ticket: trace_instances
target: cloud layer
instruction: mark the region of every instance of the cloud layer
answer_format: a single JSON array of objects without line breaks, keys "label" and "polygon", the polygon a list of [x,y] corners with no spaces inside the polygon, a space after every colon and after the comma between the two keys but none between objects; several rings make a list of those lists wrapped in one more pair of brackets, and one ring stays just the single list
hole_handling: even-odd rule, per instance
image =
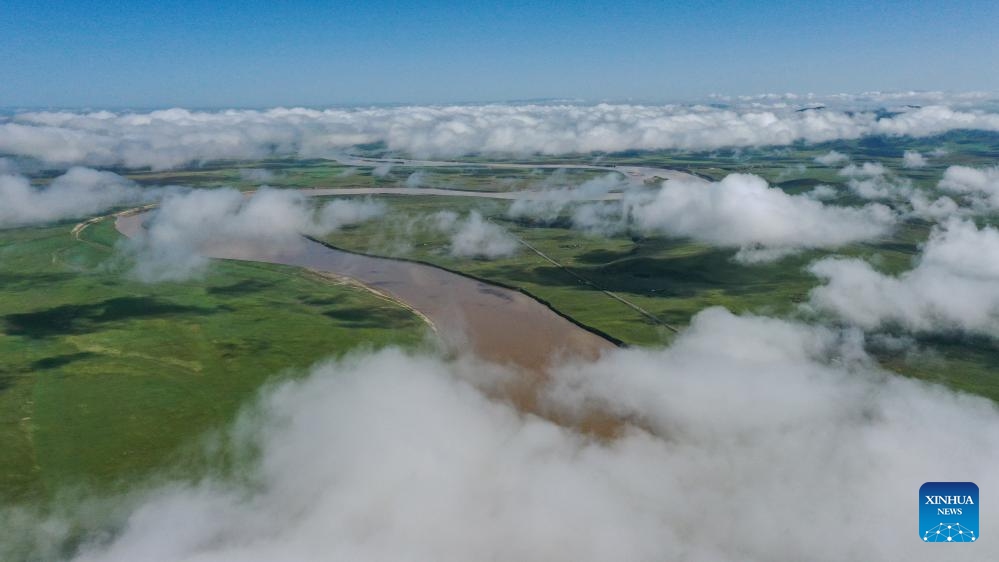
[{"label": "cloud layer", "polygon": [[796,106],[781,100],[755,101],[722,107],[694,105],[477,105],[382,107],[315,110],[304,108],[207,112],[175,109],[139,113],[91,112],[22,112],[0,122],[0,154],[30,157],[55,165],[85,165],[165,168],[218,159],[253,159],[276,155],[327,156],[357,143],[385,142],[390,149],[422,156],[454,156],[469,153],[558,154],[637,149],[695,149],[788,144],[796,141],[819,142],[881,134],[923,137],[956,129],[999,130],[999,115],[971,107],[954,108],[943,105],[898,108],[901,113],[884,117],[872,111],[844,111],[828,107],[820,111],[796,111]]},{"label": "cloud layer", "polygon": [[520,251],[520,244],[512,235],[500,226],[488,221],[477,211],[472,210],[464,219],[452,211],[442,211],[426,217],[433,228],[450,234],[449,252],[452,256],[459,257],[492,259],[511,256]]},{"label": "cloud layer", "polygon": [[297,249],[302,241],[301,235],[323,236],[346,225],[367,221],[384,213],[385,205],[369,200],[336,200],[320,207],[299,192],[289,190],[261,189],[249,197],[233,188],[207,190],[194,190],[168,195],[147,221],[146,229],[135,238],[124,243],[126,250],[136,258],[135,272],[140,279],[150,282],[183,280],[203,272],[214,248],[228,255],[242,247],[251,247],[255,256],[276,255]]},{"label": "cloud layer", "polygon": [[967,199],[970,205],[979,211],[989,212],[999,210],[999,166],[986,168],[975,168],[964,166],[950,166],[946,170],[938,186],[942,190]]},{"label": "cloud layer", "polygon": [[79,167],[73,167],[44,187],[33,186],[27,177],[12,174],[0,175],[0,228],[40,224],[59,220],[84,217],[105,211],[113,207],[140,203],[150,200],[162,190],[144,189],[133,182],[114,173]]},{"label": "cloud layer", "polygon": [[811,291],[810,304],[816,309],[832,313],[848,322],[869,330],[895,326],[914,332],[938,332],[957,331],[999,337],[999,230],[991,227],[977,228],[973,222],[954,219],[933,230],[915,267],[897,277],[880,273],[865,261],[856,259],[828,258],[813,264],[810,270],[826,283]]},{"label": "cloud layer", "polygon": [[620,173],[608,173],[583,182],[578,185],[567,185],[563,177],[556,175],[554,182],[550,181],[539,191],[528,192],[524,197],[515,200],[508,209],[507,216],[517,219],[529,219],[544,222],[551,222],[556,220],[568,206],[573,203],[600,198],[613,190],[628,187],[627,183]]},{"label": "cloud layer", "polygon": [[[734,316],[719,308],[702,312],[668,350],[619,350],[588,366],[566,365],[556,371],[542,401],[547,407],[581,415],[596,408],[636,422],[615,440],[597,440],[488,398],[476,386],[486,368],[473,361],[444,362],[436,358],[387,351],[320,366],[310,377],[273,387],[233,431],[235,441],[260,454],[244,485],[215,480],[159,487],[146,494],[114,537],[85,544],[76,561],[168,561],[359,560],[688,560],[694,562],[732,562],[750,560],[937,560],[941,553],[920,543],[915,522],[916,491],[925,480],[976,481],[984,491],[999,486],[994,468],[999,461],[999,414],[990,402],[877,371],[851,334],[771,319]],[[974,548],[982,560],[999,556],[998,543],[984,540]],[[994,504],[981,504],[983,522],[999,516]],[[945,456],[931,443],[949,443]],[[974,439],[953,439],[974,428]]]},{"label": "cloud layer", "polygon": [[739,259],[749,262],[772,259],[801,249],[814,248],[832,248],[863,240],[869,240],[890,234],[898,218],[889,208],[877,203],[857,208],[826,205],[809,196],[788,194],[778,188],[770,187],[761,177],[745,174],[732,174],[717,183],[668,181],[652,200],[627,203],[634,223],[639,229],[692,238],[718,246],[740,248]]}]

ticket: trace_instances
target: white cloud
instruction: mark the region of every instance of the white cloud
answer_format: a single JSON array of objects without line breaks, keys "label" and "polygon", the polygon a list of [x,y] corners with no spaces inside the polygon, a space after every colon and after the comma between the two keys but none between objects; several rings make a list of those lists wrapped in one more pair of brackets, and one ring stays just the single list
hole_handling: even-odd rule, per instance
[{"label": "white cloud", "polygon": [[980,211],[990,211],[999,209],[999,166],[979,169],[965,166],[949,166],[938,185],[940,189],[968,199],[970,204]]},{"label": "white cloud", "polygon": [[915,332],[949,332],[958,331],[999,337],[999,230],[989,227],[979,229],[971,222],[954,219],[933,230],[915,267],[897,276],[887,275],[877,271],[868,263],[858,259],[828,258],[813,264],[809,269],[826,283],[812,290],[809,303],[815,309],[832,313],[846,321],[868,330],[896,326]]},{"label": "white cloud", "polygon": [[548,222],[555,221],[562,213],[572,203],[600,198],[613,190],[625,187],[627,183],[620,173],[609,173],[583,182],[577,186],[570,186],[559,180],[564,180],[564,175],[557,175],[557,183],[553,185],[549,182],[544,189],[537,191],[522,192],[522,197],[514,201],[508,209],[507,215],[512,218],[528,218]]},{"label": "white cloud", "polygon": [[819,156],[814,159],[817,163],[827,166],[834,166],[849,161],[849,157],[847,155],[831,149],[828,153]]},{"label": "white cloud", "polygon": [[[630,218],[624,209],[621,202],[595,202],[581,205],[574,209],[571,220],[573,227],[592,235],[611,236],[628,230],[630,226]],[[634,198],[637,203],[638,198]]]},{"label": "white cloud", "polygon": [[461,257],[492,259],[511,256],[518,252],[520,248],[520,244],[511,234],[501,227],[484,219],[479,212],[472,210],[463,220],[455,212],[447,211],[441,211],[430,217],[437,229],[443,231],[451,233],[450,244],[450,252],[452,256]]},{"label": "white cloud", "polygon": [[927,164],[927,160],[922,154],[917,151],[906,150],[903,154],[903,166],[906,168],[911,168],[916,169],[925,167]]},{"label": "white cloud", "polygon": [[786,166],[780,171],[775,179],[776,182],[781,182],[790,179],[803,177],[808,169],[804,164],[798,163],[800,164]]},{"label": "white cloud", "polygon": [[911,180],[894,176],[883,164],[876,162],[866,162],[859,166],[852,163],[840,170],[838,174],[849,178],[847,185],[856,195],[869,200],[895,200],[902,201],[911,198],[915,192]]},{"label": "white cloud", "polygon": [[967,105],[956,109],[941,105],[907,108],[897,115],[880,117],[873,111],[845,111],[829,108],[819,111],[796,112],[796,106],[781,102],[763,104],[754,102],[722,108],[699,105],[505,105],[417,106],[313,110],[304,108],[207,112],[173,109],[141,113],[24,112],[0,121],[0,154],[32,157],[52,164],[171,168],[194,162],[222,159],[251,159],[296,154],[305,157],[330,157],[342,148],[360,143],[383,142],[391,149],[421,156],[454,156],[469,153],[558,154],[637,149],[698,149],[789,144],[796,141],[821,142],[881,134],[923,137],[957,129],[999,130],[999,116]]},{"label": "white cloud", "polygon": [[24,226],[86,216],[105,211],[113,207],[128,205],[150,200],[162,190],[144,189],[133,182],[114,173],[74,166],[64,174],[55,178],[47,187],[32,186],[28,178],[18,175],[0,175],[0,227]]},{"label": "white cloud", "polygon": [[8,158],[0,158],[0,175],[16,175],[20,173],[20,169],[16,162],[12,159]]},{"label": "white cloud", "polygon": [[971,108],[994,102],[996,97],[995,92],[896,91],[888,92],[874,91],[857,93],[842,93],[827,95],[811,93],[804,94],[794,93],[768,93],[752,95],[729,96],[714,94],[710,98],[744,106],[763,107],[777,107],[784,106],[797,108],[817,106],[844,111],[862,111],[878,107],[884,108],[890,111],[903,111],[922,106],[947,105],[952,107]]},{"label": "white cloud", "polygon": [[148,282],[183,280],[202,273],[209,262],[209,256],[237,257],[243,248],[251,248],[253,256],[275,256],[300,248],[302,234],[322,236],[343,226],[369,220],[385,212],[383,205],[370,201],[336,200],[320,208],[300,193],[288,190],[262,189],[249,197],[234,189],[194,190],[167,196],[148,221],[147,228],[124,246],[136,259],[135,273],[141,279]]},{"label": "white cloud", "polygon": [[261,168],[239,168],[239,175],[242,180],[261,184],[273,181],[277,177],[276,173],[270,170]]},{"label": "white cloud", "polygon": [[825,184],[816,185],[811,191],[804,193],[809,197],[821,201],[827,201],[836,198],[839,194],[837,190],[833,187]]},{"label": "white cloud", "polygon": [[866,162],[861,165],[850,164],[841,169],[837,174],[849,177],[873,177],[883,175],[887,173],[887,169],[880,162]]},{"label": "white cloud", "polygon": [[651,201],[630,202],[629,212],[638,228],[670,235],[688,237],[718,246],[740,248],[737,258],[748,262],[772,260],[788,253],[809,248],[832,248],[859,241],[875,239],[890,234],[898,218],[885,206],[877,204],[856,208],[826,205],[807,195],[790,195],[777,188],[771,187],[760,177],[744,174],[734,174],[714,183],[670,181],[665,184]]},{"label": "white cloud", "polygon": [[[268,560],[560,560],[585,561],[670,559],[709,562],[756,560],[938,560],[941,554],[918,541],[916,490],[926,480],[975,481],[983,491],[999,487],[999,415],[991,402],[878,371],[866,358],[856,338],[830,330],[764,318],[737,318],[719,308],[702,312],[668,350],[619,350],[590,365],[565,365],[553,373],[542,403],[571,417],[597,409],[635,422],[617,438],[601,441],[516,410],[476,389],[482,365],[386,351],[319,366],[309,377],[272,387],[232,431],[235,441],[260,460],[244,476],[247,485],[215,480],[167,485],[148,492],[118,532],[85,545],[76,562],[146,561],[250,562]],[[973,554],[983,560],[999,557],[999,542],[982,540]],[[999,517],[995,503],[981,502],[983,522]],[[946,455],[929,443],[947,443]],[[972,431],[974,439],[953,439]]]},{"label": "white cloud", "polygon": [[932,200],[924,193],[915,190],[909,200],[912,210],[914,216],[928,220],[940,222],[952,217],[956,217],[967,213],[967,209],[961,208],[956,201],[944,195]]},{"label": "white cloud", "polygon": [[379,217],[386,213],[387,207],[383,202],[369,198],[357,199],[337,198],[321,207],[318,223],[320,231],[327,232],[353,225],[360,224]]},{"label": "white cloud", "polygon": [[[895,175],[881,163],[866,162],[861,165],[851,163],[837,173],[848,178],[847,185],[856,195],[865,199],[889,202],[903,208],[906,203],[910,209],[906,215],[939,222],[952,218],[966,217],[978,213],[986,213],[999,208],[999,168],[978,169],[962,166],[950,166],[937,186],[942,190],[956,196],[938,195],[916,188],[910,179]],[[906,167],[914,167],[911,163]]]},{"label": "white cloud", "polygon": [[963,111],[940,105],[932,105],[904,112],[889,118],[878,119],[871,128],[872,134],[881,134],[893,136],[902,136],[925,137],[943,133],[951,130],[974,129],[993,131],[999,130],[999,114],[974,111]]},{"label": "white cloud", "polygon": [[408,188],[418,188],[423,187],[426,182],[426,176],[425,172],[421,171],[416,171],[408,176],[405,182],[405,186]]}]

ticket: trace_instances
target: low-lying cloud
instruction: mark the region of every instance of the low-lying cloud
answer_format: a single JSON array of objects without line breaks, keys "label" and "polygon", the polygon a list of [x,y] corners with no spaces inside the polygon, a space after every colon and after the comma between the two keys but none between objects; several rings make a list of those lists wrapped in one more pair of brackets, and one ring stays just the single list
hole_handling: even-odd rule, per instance
[{"label": "low-lying cloud", "polygon": [[761,177],[745,174],[732,174],[720,181],[711,183],[674,181],[667,182],[654,198],[626,204],[635,226],[641,230],[691,238],[717,246],[739,248],[737,259],[748,262],[771,260],[802,249],[833,248],[860,241],[876,239],[888,235],[897,223],[897,216],[886,206],[872,203],[862,207],[844,207],[825,204],[808,195],[790,195],[778,188],[769,186]]},{"label": "low-lying cloud", "polygon": [[539,191],[524,192],[523,196],[512,203],[507,212],[508,217],[516,219],[528,219],[548,223],[555,221],[573,203],[597,199],[616,189],[620,189],[628,186],[627,182],[621,174],[612,172],[585,181],[578,185],[567,185],[561,182],[554,185],[546,185]]},{"label": "low-lying cloud", "polygon": [[896,327],[918,333],[941,332],[959,332],[999,337],[999,230],[992,227],[978,228],[973,222],[953,219],[932,231],[918,261],[912,269],[896,276],[879,272],[869,263],[859,259],[827,258],[812,265],[809,269],[825,283],[811,291],[809,303],[814,309],[832,314],[851,324],[870,330]]},{"label": "low-lying cloud", "polygon": [[239,175],[242,180],[255,183],[264,184],[272,181],[277,178],[278,174],[271,170],[260,168],[239,168]]},{"label": "low-lying cloud", "polygon": [[850,163],[837,173],[848,178],[847,185],[855,194],[863,199],[889,201],[904,201],[909,199],[916,193],[911,180],[894,175],[882,164],[878,162],[865,162],[860,165]]},{"label": "low-lying cloud", "polygon": [[[390,350],[321,365],[309,377],[270,388],[232,431],[236,444],[259,455],[241,484],[213,479],[157,487],[144,495],[118,532],[85,540],[73,559],[79,562],[149,561],[380,560],[688,560],[694,562],[741,562],[747,560],[938,560],[941,553],[918,540],[916,491],[924,481],[975,481],[984,491],[999,486],[999,413],[991,402],[880,371],[866,355],[856,334],[765,318],[737,317],[720,308],[700,313],[668,350],[619,350],[590,365],[566,364],[553,372],[541,406],[581,416],[596,409],[634,422],[616,439],[598,440],[489,398],[476,385],[485,367],[473,361],[448,361]],[[999,558],[998,542],[983,540],[973,547],[979,560]],[[982,521],[999,518],[995,504],[982,502]],[[31,533],[8,532],[24,541]],[[932,444],[947,443],[946,455]],[[954,439],[971,431],[974,439]]]},{"label": "low-lying cloud", "polygon": [[520,249],[520,242],[502,227],[487,220],[477,211],[472,210],[463,218],[453,211],[443,211],[430,215],[429,219],[433,227],[440,231],[450,234],[449,252],[452,256],[459,257],[493,259],[515,255]]},{"label": "low-lying cloud", "polygon": [[906,150],[903,154],[903,167],[908,168],[916,169],[925,167],[928,163],[924,155],[916,151]]},{"label": "low-lying cloud", "polygon": [[410,174],[406,179],[404,183],[405,187],[414,189],[417,188],[424,187],[426,183],[426,173],[422,171],[417,171]]},{"label": "low-lying cloud", "polygon": [[849,156],[843,153],[833,150],[829,151],[829,152],[814,158],[814,162],[827,166],[833,166],[844,163],[849,161]]},{"label": "low-lying cloud", "polygon": [[[822,142],[876,135],[925,137],[957,129],[999,130],[999,115],[966,104],[899,107],[897,114],[880,115],[873,104],[865,110],[847,111],[829,106],[820,111],[796,111],[797,106],[782,100],[740,102],[724,107],[700,105],[562,105],[556,104],[375,107],[319,110],[306,109],[230,110],[211,112],[172,109],[147,112],[27,112],[0,119],[0,154],[36,159],[57,166],[82,165],[169,168],[218,159],[255,159],[276,156],[327,157],[355,144],[382,142],[390,149],[421,157],[472,154],[557,154],[624,151],[634,149],[706,149],[789,144],[797,141]],[[833,152],[818,160],[829,165],[840,162]],[[386,167],[375,171],[380,174],[389,173]]]},{"label": "low-lying cloud", "polygon": [[264,188],[249,196],[234,189],[225,189],[195,190],[168,195],[147,221],[146,227],[123,245],[136,259],[135,273],[141,279],[148,282],[183,280],[202,273],[209,263],[209,256],[224,257],[240,257],[245,248],[254,256],[274,256],[297,249],[302,242],[302,235],[323,236],[344,226],[367,221],[384,213],[384,204],[375,201],[338,199],[320,207],[297,191]]},{"label": "low-lying cloud", "polygon": [[947,168],[938,186],[942,190],[966,199],[975,210],[987,212],[999,210],[999,167],[976,168],[956,165]]},{"label": "low-lying cloud", "polygon": [[26,176],[12,174],[0,175],[0,228],[41,224],[60,220],[83,217],[99,213],[114,207],[135,204],[151,200],[162,191],[155,189],[143,189],[130,180],[114,173],[81,167],[73,167],[46,186],[34,186]]}]

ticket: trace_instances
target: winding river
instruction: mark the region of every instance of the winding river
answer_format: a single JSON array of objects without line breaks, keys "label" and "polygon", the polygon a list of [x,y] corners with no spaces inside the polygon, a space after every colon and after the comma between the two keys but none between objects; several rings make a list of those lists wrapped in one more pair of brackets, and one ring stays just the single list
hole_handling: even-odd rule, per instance
[{"label": "winding river", "polygon": [[[351,253],[335,249],[304,238],[295,249],[277,254],[266,253],[251,245],[228,245],[203,248],[205,255],[215,258],[253,261],[295,266],[351,279],[404,303],[429,319],[445,346],[451,351],[470,349],[486,360],[542,372],[552,359],[560,355],[591,359],[614,346],[607,340],[576,325],[541,303],[520,292],[496,286],[428,265]],[[115,225],[118,231],[130,238],[138,235],[147,212],[118,215]]]},{"label": "winding river", "polygon": [[[556,358],[592,359],[615,346],[608,340],[575,324],[540,302],[518,291],[496,286],[428,265],[346,252],[304,238],[294,249],[275,254],[267,252],[251,244],[217,244],[201,249],[207,257],[263,262],[307,268],[328,275],[348,278],[407,305],[428,319],[449,351],[468,350],[487,360],[541,372]],[[501,199],[544,197],[544,192],[478,192],[421,188],[364,188],[360,189],[303,189],[298,191],[308,196],[353,195],[383,195],[458,196]],[[635,170],[616,167],[582,166],[586,168],[619,171],[637,183],[648,177],[701,180],[683,172],[651,168]],[[134,237],[140,234],[147,211],[138,210],[117,215],[115,226],[125,236]],[[462,163],[420,161],[398,161],[352,158],[343,163],[369,166],[388,162],[416,166],[469,165]],[[607,193],[591,200],[610,200],[622,198],[622,193]],[[497,164],[485,167],[539,167],[532,165]]]}]

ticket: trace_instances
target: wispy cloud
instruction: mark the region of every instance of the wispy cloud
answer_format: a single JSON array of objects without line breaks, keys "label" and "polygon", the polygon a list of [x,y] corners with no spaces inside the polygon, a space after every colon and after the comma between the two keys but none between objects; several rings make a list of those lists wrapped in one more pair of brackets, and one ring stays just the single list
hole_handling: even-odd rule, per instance
[{"label": "wispy cloud", "polygon": [[540,191],[525,192],[523,197],[515,200],[508,210],[507,215],[512,218],[523,218],[545,222],[555,221],[572,203],[591,200],[605,195],[612,190],[628,187],[628,184],[622,175],[617,173],[608,173],[575,185],[570,185],[563,176],[552,183],[551,179]]},{"label": "wispy cloud", "polygon": [[508,232],[500,226],[488,221],[477,211],[473,210],[464,218],[452,211],[441,211],[426,217],[432,227],[450,235],[449,251],[452,256],[461,257],[493,259],[510,256],[518,252],[520,248],[519,242]]},{"label": "wispy cloud", "polygon": [[241,248],[252,248],[252,255],[259,258],[296,250],[302,242],[302,234],[322,236],[346,225],[367,221],[384,213],[384,204],[368,200],[336,200],[320,207],[298,192],[288,190],[262,189],[249,197],[237,190],[226,188],[209,190],[192,190],[167,196],[149,218],[146,226],[134,239],[124,242],[121,247],[136,259],[135,272],[140,279],[150,282],[183,280],[204,272],[213,253],[238,255]]},{"label": "wispy cloud", "polygon": [[969,204],[979,211],[992,211],[999,210],[999,167],[975,168],[964,166],[951,166],[946,169],[943,177],[938,185],[939,188],[950,193],[968,200]]},{"label": "wispy cloud", "polygon": [[903,167],[916,169],[925,167],[927,164],[927,160],[925,156],[917,151],[907,150],[903,152]]},{"label": "wispy cloud", "polygon": [[847,322],[869,330],[898,327],[915,332],[930,333],[962,332],[999,337],[999,231],[991,227],[978,228],[973,222],[953,219],[933,230],[914,268],[897,276],[880,273],[871,264],[859,259],[827,258],[812,265],[809,269],[825,283],[811,291],[810,306],[818,310],[832,313]]},{"label": "wispy cloud", "polygon": [[46,186],[33,186],[27,177],[14,174],[0,174],[0,228],[38,224],[60,220],[84,217],[105,211],[113,207],[134,204],[151,200],[163,191],[159,189],[144,189],[128,179],[114,173],[81,167],[73,167]]},{"label": "wispy cloud", "polygon": [[737,258],[745,262],[766,261],[803,249],[814,248],[833,248],[861,240],[869,240],[885,236],[892,231],[899,218],[888,208],[877,203],[857,208],[828,205],[806,195],[790,195],[779,189],[768,185],[761,177],[745,174],[731,174],[719,182],[667,182],[651,200],[626,201],[628,212],[638,229],[689,238],[719,246],[739,248]]},{"label": "wispy cloud", "polygon": [[833,166],[850,161],[849,160],[849,156],[840,152],[832,150],[824,154],[814,158],[815,162],[827,166]]}]

